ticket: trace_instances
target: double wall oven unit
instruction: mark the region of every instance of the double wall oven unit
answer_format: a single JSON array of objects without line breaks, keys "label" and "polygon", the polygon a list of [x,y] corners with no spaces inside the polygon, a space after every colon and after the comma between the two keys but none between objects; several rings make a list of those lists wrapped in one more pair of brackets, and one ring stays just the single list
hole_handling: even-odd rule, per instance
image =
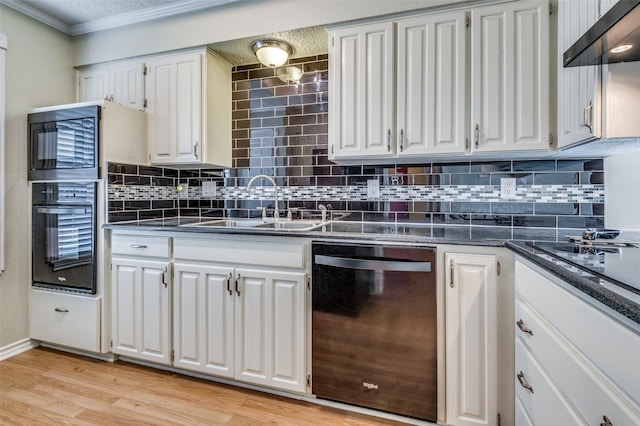
[{"label": "double wall oven unit", "polygon": [[437,324],[436,299],[435,249],[427,247],[381,245],[351,242],[347,243],[315,242],[312,246],[313,261],[312,320],[312,392],[318,397],[432,421],[437,421]]}]

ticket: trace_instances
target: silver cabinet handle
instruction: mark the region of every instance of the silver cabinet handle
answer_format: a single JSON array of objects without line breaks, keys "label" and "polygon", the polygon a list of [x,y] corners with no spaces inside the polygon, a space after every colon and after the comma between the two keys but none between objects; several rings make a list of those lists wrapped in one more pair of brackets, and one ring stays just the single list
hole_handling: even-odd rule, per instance
[{"label": "silver cabinet handle", "polygon": [[516,322],[516,323],[518,327],[522,332],[530,334],[532,337],[533,335],[533,334],[532,330],[527,327],[524,323],[522,319],[521,319]]},{"label": "silver cabinet handle", "polygon": [[387,148],[390,153],[391,150],[391,129],[388,129],[387,136]]},{"label": "silver cabinet handle", "polygon": [[45,214],[87,214],[91,213],[91,209],[79,208],[55,208],[39,207],[37,210],[38,213]]},{"label": "silver cabinet handle", "polygon": [[376,271],[408,271],[431,272],[431,262],[424,262],[381,260],[350,258],[322,255],[315,255],[315,264],[343,268]]},{"label": "silver cabinet handle", "polygon": [[450,287],[453,288],[454,288],[454,261],[452,258],[450,261]]},{"label": "silver cabinet handle", "polygon": [[474,144],[476,149],[480,148],[479,147],[479,124],[477,124],[475,125],[474,138]]},{"label": "silver cabinet handle", "polygon": [[521,370],[517,375],[517,377],[522,387],[528,390],[532,393],[534,393],[533,388],[529,385],[524,376],[524,374]]},{"label": "silver cabinet handle", "polygon": [[132,243],[134,244],[130,244],[130,247],[136,249],[140,249],[138,248],[144,249],[148,247],[147,245],[138,244]]},{"label": "silver cabinet handle", "polygon": [[239,286],[239,282],[241,278],[241,275],[239,274],[237,274],[237,276],[235,284],[235,290],[237,295],[240,296]]},{"label": "silver cabinet handle", "polygon": [[198,160],[198,141],[195,141],[194,148],[194,155],[196,160]]},{"label": "silver cabinet handle", "polygon": [[162,274],[162,283],[165,288],[169,287],[168,286],[167,279],[166,274],[167,276],[168,269],[169,268],[165,267]]},{"label": "silver cabinet handle", "polygon": [[589,129],[589,132],[593,134],[593,130],[592,126],[593,122],[593,102],[591,99],[589,103],[584,109],[584,118],[583,116],[584,126]]},{"label": "silver cabinet handle", "polygon": [[402,128],[400,131],[400,148],[401,152],[403,151],[404,147],[404,133]]},{"label": "silver cabinet handle", "polygon": [[68,309],[64,308],[55,308],[54,311],[57,312],[64,313],[68,313],[69,311]]},{"label": "silver cabinet handle", "polygon": [[599,426],[613,426],[613,424],[610,420],[605,414],[603,417],[603,422],[599,424],[601,425]]},{"label": "silver cabinet handle", "polygon": [[229,275],[227,278],[227,290],[230,296],[234,295],[233,294],[231,287],[232,273],[229,273]]}]

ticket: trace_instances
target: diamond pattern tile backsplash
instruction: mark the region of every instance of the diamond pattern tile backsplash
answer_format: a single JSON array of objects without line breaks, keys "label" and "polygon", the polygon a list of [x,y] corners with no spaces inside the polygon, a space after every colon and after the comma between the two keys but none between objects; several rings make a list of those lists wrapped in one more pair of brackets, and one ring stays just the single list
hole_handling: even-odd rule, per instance
[{"label": "diamond pattern tile backsplash", "polygon": [[[346,166],[334,164],[327,160],[328,64],[327,55],[292,59],[290,64],[303,69],[305,75],[298,84],[283,82],[274,70],[258,65],[235,67],[233,73],[233,168],[223,170],[183,169],[110,163],[108,177],[109,222],[181,216],[226,217],[257,217],[261,214],[257,207],[266,207],[271,213],[274,206],[274,189],[268,182],[256,181],[250,191],[245,188],[250,178],[261,173],[273,177],[279,185],[279,208],[283,215],[289,208],[298,208],[298,214],[307,217],[319,215],[318,204],[326,204],[334,217],[342,220],[376,222],[417,222],[427,225],[448,225],[479,230],[491,227],[505,238],[524,239],[556,239],[580,229],[604,226],[604,175],[602,159],[566,160],[544,160],[442,163],[432,162],[412,165]],[[513,198],[500,198],[500,178],[515,178],[517,188]],[[380,197],[367,198],[367,180],[379,180]],[[215,196],[203,196],[202,185],[203,181],[215,181]],[[188,184],[188,197],[178,197],[177,184]]]}]

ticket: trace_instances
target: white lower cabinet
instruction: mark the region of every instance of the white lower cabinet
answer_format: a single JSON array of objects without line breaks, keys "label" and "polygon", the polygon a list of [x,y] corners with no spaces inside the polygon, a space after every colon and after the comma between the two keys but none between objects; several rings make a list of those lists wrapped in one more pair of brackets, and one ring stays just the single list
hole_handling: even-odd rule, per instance
[{"label": "white lower cabinet", "polygon": [[164,237],[137,235],[113,235],[112,242],[111,275],[112,295],[112,351],[116,354],[162,364],[171,364],[171,336],[170,319],[171,293],[170,282],[169,239]]},{"label": "white lower cabinet", "polygon": [[101,299],[97,297],[91,297],[53,292],[44,290],[32,289],[30,293],[30,310],[29,317],[30,337],[36,340],[94,352],[101,352],[100,344],[101,338]]},{"label": "white lower cabinet", "polygon": [[516,264],[516,299],[515,306],[516,336],[515,355],[516,407],[520,406],[526,417],[518,417],[517,425],[535,424],[540,425],[554,424],[571,425],[640,425],[640,369],[636,359],[640,351],[640,335],[612,319],[602,311],[588,304],[562,287],[567,284],[550,277],[519,261]]},{"label": "white lower cabinet", "polygon": [[[176,261],[174,265],[175,277],[173,318],[174,330],[174,365],[181,368],[289,391],[306,392],[306,363],[305,349],[307,273],[303,262],[305,249],[304,244],[176,238],[174,248]],[[297,263],[295,270],[285,269]],[[243,256],[235,256],[233,252],[242,252]]]},{"label": "white lower cabinet", "polygon": [[473,425],[493,425],[497,423],[498,409],[498,359],[497,288],[497,258],[493,255],[446,253],[445,258],[446,269],[445,278],[446,322],[446,388],[447,424],[460,426]]}]

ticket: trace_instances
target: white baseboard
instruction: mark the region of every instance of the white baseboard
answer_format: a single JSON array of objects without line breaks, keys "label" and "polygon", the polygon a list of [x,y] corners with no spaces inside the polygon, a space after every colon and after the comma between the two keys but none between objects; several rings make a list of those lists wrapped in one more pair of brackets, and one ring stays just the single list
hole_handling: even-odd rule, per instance
[{"label": "white baseboard", "polygon": [[0,361],[7,359],[32,349],[38,346],[40,343],[29,338],[25,338],[25,339],[18,341],[0,348]]}]

